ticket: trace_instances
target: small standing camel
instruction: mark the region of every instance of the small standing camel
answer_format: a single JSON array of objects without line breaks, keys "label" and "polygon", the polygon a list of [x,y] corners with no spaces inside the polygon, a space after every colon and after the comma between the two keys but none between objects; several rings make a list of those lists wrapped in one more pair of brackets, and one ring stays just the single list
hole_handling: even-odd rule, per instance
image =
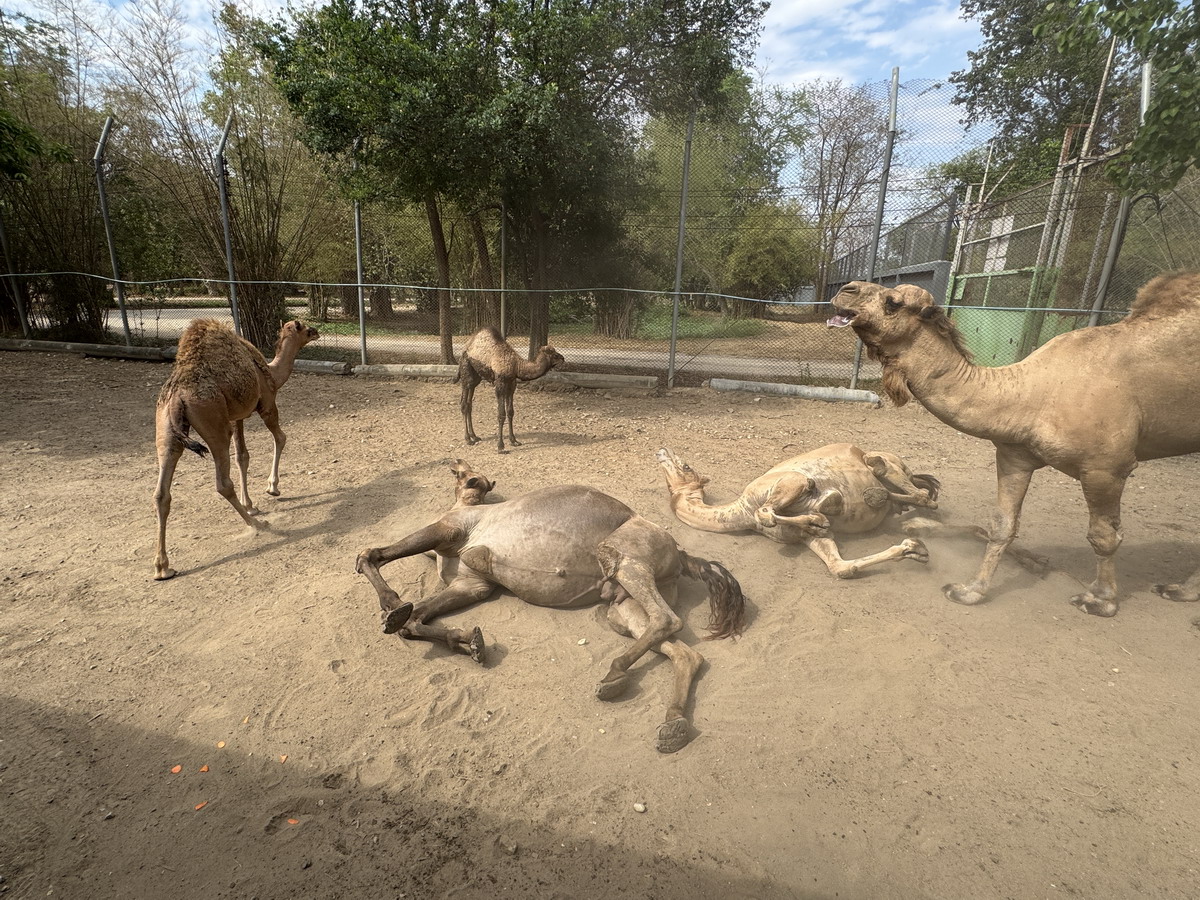
[{"label": "small standing camel", "polygon": [[469,445],[480,441],[473,428],[472,413],[474,391],[482,379],[494,384],[498,409],[497,449],[501,452],[505,451],[504,432],[506,418],[510,443],[515,446],[520,445],[513,432],[513,399],[517,381],[533,381],[563,363],[565,358],[550,345],[542,346],[532,361],[522,360],[494,327],[488,327],[479,331],[470,338],[460,356],[458,371],[453,381],[462,385],[460,406],[465,426],[465,439]]},{"label": "small standing camel", "polygon": [[[530,604],[552,608],[574,608],[607,603],[609,624],[616,632],[634,639],[632,647],[614,659],[595,691],[599,700],[616,700],[627,686],[629,669],[650,649],[669,657],[675,674],[674,691],[656,738],[656,748],[663,753],[678,751],[692,738],[685,712],[691,687],[704,659],[696,650],[674,636],[684,625],[674,608],[680,576],[702,580],[708,588],[711,615],[709,629],[712,638],[730,637],[741,631],[746,602],[739,583],[723,565],[684,554],[667,531],[639,516],[621,502],[588,486],[562,485],[537,490],[508,501],[486,504],[482,502],[494,484],[458,459],[452,470],[456,478],[456,505],[437,521],[388,547],[364,549],[357,557],[356,570],[370,581],[379,596],[385,633],[399,633],[402,637],[441,643],[482,663],[485,646],[479,627],[469,631],[431,624],[433,618],[489,598],[500,586]],[[447,587],[415,603],[403,602],[382,577],[380,567],[395,560],[433,551],[437,557],[439,573]]]},{"label": "small standing camel", "polygon": [[[218,491],[248,524],[259,530],[267,525],[251,517],[258,512],[248,495],[247,472],[249,457],[243,433],[243,420],[256,410],[274,437],[274,453],[267,493],[278,497],[279,464],[286,437],[279,424],[276,394],[291,375],[297,352],[320,334],[297,320],[282,325],[273,358],[269,363],[258,349],[218,321],[203,319],[193,321],[180,337],[174,368],[158,396],[156,416],[156,440],[159,474],[155,495],[158,523],[158,543],[155,564],[155,580],[166,580],[177,574],[169,565],[166,547],[166,525],[171,506],[171,485],[176,466],[185,447],[203,457],[211,448]],[[241,488],[239,500],[230,476],[230,437],[235,438]],[[191,428],[206,442],[208,446],[188,437]]]},{"label": "small standing camel", "polygon": [[[1177,272],[1152,279],[1140,290],[1128,317],[1114,324],[1072,331],[1056,337],[1018,363],[999,367],[975,366],[956,327],[927,291],[911,284],[890,288],[866,282],[849,282],[834,299],[830,327],[851,326],[883,369],[883,389],[898,406],[915,397],[938,419],[964,433],[992,441],[995,445],[999,511],[980,567],[972,583],[945,585],[947,597],[969,606],[985,600],[998,563],[1017,535],[1021,508],[1034,472],[1048,465],[1080,481],[1091,519],[1087,536],[1098,561],[1095,581],[1070,602],[1092,615],[1113,616],[1118,610],[1115,554],[1121,542],[1120,505],[1125,482],[1140,461],[1200,452],[1200,368],[1194,357],[1200,342],[1200,272]],[[1183,584],[1157,584],[1153,590],[1173,600],[1194,601],[1200,598],[1199,573]]]}]

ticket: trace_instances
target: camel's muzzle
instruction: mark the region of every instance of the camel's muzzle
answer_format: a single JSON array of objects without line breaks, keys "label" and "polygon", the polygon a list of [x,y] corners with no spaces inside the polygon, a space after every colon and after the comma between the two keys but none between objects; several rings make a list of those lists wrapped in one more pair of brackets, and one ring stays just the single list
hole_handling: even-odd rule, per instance
[{"label": "camel's muzzle", "polygon": [[829,318],[826,323],[828,328],[841,328],[850,325],[856,314],[853,310],[844,309],[834,307],[834,315]]}]

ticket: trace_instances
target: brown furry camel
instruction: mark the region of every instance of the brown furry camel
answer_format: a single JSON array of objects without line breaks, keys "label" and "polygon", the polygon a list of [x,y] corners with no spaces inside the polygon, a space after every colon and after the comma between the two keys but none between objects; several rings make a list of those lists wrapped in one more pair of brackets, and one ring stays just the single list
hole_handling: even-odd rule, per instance
[{"label": "brown furry camel", "polygon": [[[156,580],[170,579],[177,573],[169,565],[166,547],[166,525],[171,506],[171,484],[178,461],[185,447],[202,456],[211,449],[215,470],[217,490],[248,524],[259,530],[267,526],[251,516],[257,512],[248,495],[247,472],[249,457],[243,433],[243,420],[256,410],[274,437],[274,453],[268,487],[268,494],[278,497],[279,463],[286,438],[280,426],[275,396],[291,374],[299,349],[319,337],[318,331],[295,320],[282,325],[273,359],[268,363],[260,351],[219,321],[202,319],[189,324],[180,339],[174,367],[158,398],[156,417],[156,443],[160,474],[155,494],[158,523],[158,544],[155,564]],[[241,487],[240,501],[230,477],[230,438],[235,437]],[[209,446],[188,438],[191,427]]]},{"label": "brown furry camel", "polygon": [[[1020,510],[1034,471],[1048,465],[1080,481],[1091,518],[1087,537],[1097,557],[1097,578],[1071,602],[1091,615],[1112,616],[1118,611],[1115,554],[1121,542],[1120,505],[1125,481],[1140,461],[1200,451],[1200,368],[1193,359],[1200,342],[1200,273],[1182,272],[1156,277],[1141,289],[1128,316],[1118,323],[1073,331],[1054,338],[1019,363],[1000,367],[974,366],[957,329],[927,291],[909,284],[892,288],[852,281],[835,298],[831,327],[852,326],[872,356],[883,364],[883,390],[899,406],[914,396],[939,419],[962,432],[992,441],[996,447],[999,510],[981,566],[972,583],[945,586],[949,599],[969,605],[984,601],[999,560],[1017,535]],[[1182,584],[1155,585],[1156,592],[1175,600],[1197,600],[1200,576]]]},{"label": "brown furry camel", "polygon": [[462,384],[460,406],[465,426],[465,438],[469,445],[480,441],[473,428],[472,419],[473,396],[477,386],[482,379],[494,384],[498,409],[497,450],[504,452],[504,430],[506,418],[510,443],[515,446],[519,444],[513,432],[513,399],[517,381],[533,381],[564,362],[564,357],[550,345],[542,346],[532,361],[522,360],[494,327],[488,327],[479,331],[470,338],[460,356],[458,371],[453,382]]},{"label": "brown furry camel", "polygon": [[934,476],[913,474],[899,457],[885,452],[866,453],[850,443],[824,446],[781,463],[748,484],[738,499],[718,507],[706,504],[703,490],[708,481],[666,448],[658,451],[656,458],[665,471],[673,511],[680,520],[700,530],[719,533],[755,531],[782,543],[804,543],[823,560],[830,573],[839,578],[852,578],[865,568],[894,560],[928,561],[928,553],[922,541],[910,538],[883,551],[858,559],[844,560],[830,532],[863,533],[874,530],[888,518],[914,507],[935,509],[940,483]]},{"label": "brown furry camel", "polygon": [[[463,630],[431,624],[433,618],[484,600],[503,587],[527,603],[552,608],[577,608],[605,602],[610,627],[635,641],[627,651],[615,658],[595,691],[599,700],[616,700],[627,686],[630,668],[651,648],[669,658],[675,671],[674,691],[655,741],[659,752],[674,752],[690,741],[690,726],[685,716],[689,693],[704,657],[674,636],[684,625],[673,609],[680,576],[702,580],[709,590],[711,638],[728,637],[741,631],[745,602],[739,583],[721,564],[686,555],[665,530],[634,513],[628,506],[592,488],[578,485],[553,486],[500,503],[481,503],[494,484],[459,460],[452,469],[456,478],[456,505],[437,521],[388,547],[365,549],[357,556],[356,567],[376,589],[383,612],[384,631],[407,638],[438,642],[482,662],[485,647],[481,629]],[[447,587],[415,603],[402,602],[380,574],[380,567],[395,560],[432,551],[437,555],[440,576]]]}]

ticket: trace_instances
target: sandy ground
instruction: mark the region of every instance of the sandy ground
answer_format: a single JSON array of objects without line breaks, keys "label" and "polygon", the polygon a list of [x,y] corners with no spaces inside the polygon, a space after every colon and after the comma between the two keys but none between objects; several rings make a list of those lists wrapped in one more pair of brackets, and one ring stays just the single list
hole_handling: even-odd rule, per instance
[{"label": "sandy ground", "polygon": [[[1196,457],[1145,464],[1127,490],[1120,576],[1127,596],[1117,618],[1088,618],[1066,602],[1093,573],[1080,491],[1066,476],[1039,472],[1027,503],[1022,542],[1051,558],[1057,569],[1040,579],[1005,561],[989,604],[968,609],[942,599],[940,585],[970,575],[980,550],[967,540],[930,540],[931,563],[902,562],[838,583],[811,554],[752,535],[703,535],[673,520],[653,451],[667,445],[712,477],[711,499],[731,499],[750,478],[798,451],[838,440],[895,452],[944,481],[944,518],[986,522],[992,498],[991,446],[953,432],[916,406],[879,409],[683,389],[664,395],[520,388],[516,408],[521,446],[506,454],[462,443],[455,386],[431,383],[296,375],[280,396],[288,436],[280,499],[265,496],[270,436],[256,419],[249,428],[253,494],[273,530],[255,535],[213,491],[211,465],[190,454],[179,465],[168,539],[178,579],[153,582],[153,400],[168,371],[163,365],[5,352],[0,363],[0,895],[19,897],[140,898],[872,898],[1196,897],[1200,873],[1200,609],[1153,596],[1149,584],[1183,579],[1196,564]],[[665,660],[647,656],[626,699],[600,703],[593,687],[626,643],[591,611],[548,611],[502,596],[449,618],[483,628],[491,655],[483,667],[441,648],[381,634],[374,591],[353,568],[358,549],[389,543],[438,517],[451,503],[450,461],[458,456],[498,480],[499,499],[552,483],[579,482],[602,488],[669,530],[689,553],[723,561],[739,578],[754,608],[740,640],[696,643],[708,660],[693,694],[694,742],[675,755],[658,755],[652,741],[671,687]],[[414,597],[437,584],[432,562],[418,557],[383,569],[400,593]],[[688,581],[680,599],[689,640],[703,631],[702,589]],[[894,540],[886,532],[842,541],[847,553],[868,553]],[[481,391],[476,427],[492,436],[491,397]]]}]

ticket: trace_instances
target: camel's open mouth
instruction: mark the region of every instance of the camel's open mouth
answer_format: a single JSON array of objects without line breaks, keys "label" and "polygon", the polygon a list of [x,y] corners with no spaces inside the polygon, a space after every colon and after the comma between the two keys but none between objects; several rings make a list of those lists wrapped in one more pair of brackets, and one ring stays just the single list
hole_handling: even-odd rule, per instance
[{"label": "camel's open mouth", "polygon": [[835,307],[834,314],[826,321],[827,327],[834,328],[841,328],[850,325],[856,314],[853,310],[840,309]]}]

